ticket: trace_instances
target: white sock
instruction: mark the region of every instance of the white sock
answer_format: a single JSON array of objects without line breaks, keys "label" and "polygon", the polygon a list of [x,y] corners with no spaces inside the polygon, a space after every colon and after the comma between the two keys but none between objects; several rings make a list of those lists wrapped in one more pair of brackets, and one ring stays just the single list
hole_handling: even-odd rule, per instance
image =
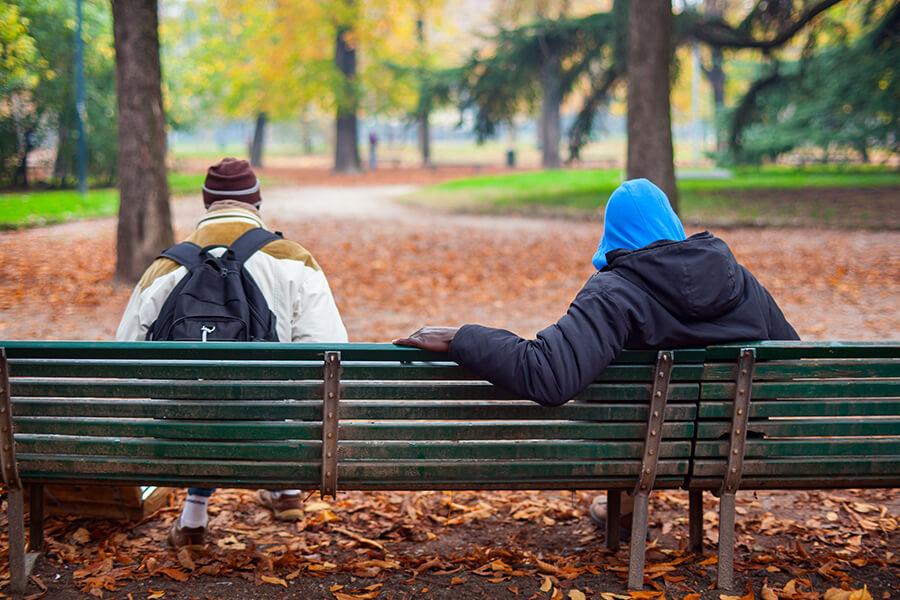
[{"label": "white sock", "polygon": [[292,490],[284,490],[270,491],[274,499],[277,499],[283,496],[299,496],[302,491],[294,489]]},{"label": "white sock", "polygon": [[187,527],[191,528],[202,527],[206,527],[208,522],[207,508],[208,504],[208,497],[200,496],[189,494],[184,504],[180,520],[181,527]]}]

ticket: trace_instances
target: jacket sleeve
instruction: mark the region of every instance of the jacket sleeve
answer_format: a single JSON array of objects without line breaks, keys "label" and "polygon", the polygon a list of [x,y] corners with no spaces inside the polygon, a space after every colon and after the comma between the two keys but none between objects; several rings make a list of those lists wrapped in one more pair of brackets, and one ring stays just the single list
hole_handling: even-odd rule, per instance
[{"label": "jacket sleeve", "polygon": [[187,271],[184,267],[179,267],[174,271],[158,278],[145,288],[141,282],[136,286],[126,307],[116,332],[116,341],[144,341],[149,328],[157,319],[164,303],[172,291]]},{"label": "jacket sleeve", "polygon": [[602,292],[582,290],[572,303],[567,312],[557,323],[539,332],[535,340],[526,340],[508,331],[475,325],[466,325],[459,330],[450,347],[450,358],[489,381],[520,396],[547,406],[558,406],[565,403],[588,386],[609,364],[624,346],[629,336],[629,323],[622,311]]},{"label": "jacket sleeve", "polygon": [[318,270],[307,269],[307,273],[303,280],[299,294],[294,301],[291,337],[293,342],[334,342],[339,343],[348,341],[348,336],[325,275],[322,271]]}]

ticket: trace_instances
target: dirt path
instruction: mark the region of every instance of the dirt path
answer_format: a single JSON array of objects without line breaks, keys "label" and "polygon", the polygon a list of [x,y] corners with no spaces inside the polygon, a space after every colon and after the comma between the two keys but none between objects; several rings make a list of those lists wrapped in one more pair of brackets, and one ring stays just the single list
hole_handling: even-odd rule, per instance
[{"label": "dirt path", "polygon": [[[551,598],[567,597],[576,588],[595,598],[601,592],[620,591],[628,554],[604,555],[600,537],[584,514],[590,493],[342,494],[338,502],[318,506],[300,526],[274,523],[246,491],[224,491],[213,497],[211,512],[217,527],[212,555],[195,557],[197,570],[186,583],[173,580],[163,569],[181,570],[187,562],[164,548],[165,529],[177,513],[178,501],[141,525],[54,519],[49,528],[50,557],[40,568],[41,582],[50,586],[48,598],[83,598],[90,581],[108,582],[103,598],[338,598],[337,592],[352,598]],[[296,187],[267,190],[262,212],[270,225],[310,248],[324,267],[353,341],[383,341],[427,323],[483,322],[529,335],[557,319],[592,270],[590,260],[601,232],[599,223],[521,217],[450,215],[407,206],[395,201],[416,188],[414,186]],[[778,589],[808,578],[813,589],[868,584],[876,599],[900,595],[896,549],[900,497],[892,491],[741,494],[739,578],[759,591],[765,580]],[[796,229],[715,230],[772,292],[805,339],[900,339],[900,233]],[[0,339],[110,339],[131,287],[112,284],[115,221],[106,219],[0,234]],[[714,562],[684,555],[686,496],[682,493],[654,494],[650,563],[664,565],[657,580],[670,598],[698,592],[713,600]],[[177,234],[186,236],[203,210],[198,197],[175,202]],[[534,569],[537,558],[559,569],[550,592],[540,592],[545,576]],[[711,542],[716,539],[715,499],[708,498],[706,518]],[[382,543],[385,550],[335,532],[333,525]],[[796,584],[801,594],[780,593],[780,598],[819,599],[802,583]],[[259,578],[269,572],[285,579],[288,590]]]},{"label": "dirt path", "polygon": [[[599,222],[501,216],[452,215],[404,205],[396,201],[416,189],[407,185],[279,188],[267,191],[262,211],[269,224],[311,249],[325,269],[354,341],[386,340],[426,322],[481,322],[531,334],[557,318],[592,271],[589,261],[600,233]],[[810,339],[880,339],[900,337],[900,233],[802,229],[748,229],[714,230],[730,244],[736,254],[769,288],[803,336]],[[0,338],[109,339],[131,289],[111,282],[114,263],[114,219],[106,219],[0,234]],[[173,204],[178,235],[186,235],[204,210],[199,198],[183,198]]]}]

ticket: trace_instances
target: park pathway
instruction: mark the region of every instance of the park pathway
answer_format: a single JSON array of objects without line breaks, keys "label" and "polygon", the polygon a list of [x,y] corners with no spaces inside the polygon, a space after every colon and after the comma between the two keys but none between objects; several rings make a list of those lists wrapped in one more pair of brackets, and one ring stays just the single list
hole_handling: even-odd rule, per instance
[{"label": "park pathway", "polygon": [[[262,212],[269,225],[310,249],[326,270],[352,339],[362,341],[387,340],[425,323],[482,322],[530,335],[557,318],[592,271],[590,261],[600,233],[600,221],[579,221],[517,216],[454,214],[410,205],[404,201],[415,194],[415,185],[342,186],[316,185],[266,189]],[[900,338],[900,318],[895,303],[900,291],[900,234],[891,232],[751,228],[716,230],[732,247],[739,259],[760,276],[805,338],[864,339]],[[101,219],[0,234],[0,338],[110,339],[131,289],[113,283],[115,220]],[[186,236],[204,210],[198,196],[173,202],[177,234]]]}]

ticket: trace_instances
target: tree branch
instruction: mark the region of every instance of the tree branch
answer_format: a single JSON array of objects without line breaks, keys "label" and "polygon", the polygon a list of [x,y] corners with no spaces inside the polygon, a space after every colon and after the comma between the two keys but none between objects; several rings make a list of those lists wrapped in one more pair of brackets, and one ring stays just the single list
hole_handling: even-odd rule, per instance
[{"label": "tree branch", "polygon": [[770,39],[756,39],[749,33],[733,27],[720,18],[706,19],[696,21],[690,25],[685,33],[686,37],[692,37],[709,45],[722,48],[750,48],[764,50],[770,50],[780,47],[792,39],[798,32],[819,15],[844,0],[821,0],[800,14],[796,21],[789,24]]}]

